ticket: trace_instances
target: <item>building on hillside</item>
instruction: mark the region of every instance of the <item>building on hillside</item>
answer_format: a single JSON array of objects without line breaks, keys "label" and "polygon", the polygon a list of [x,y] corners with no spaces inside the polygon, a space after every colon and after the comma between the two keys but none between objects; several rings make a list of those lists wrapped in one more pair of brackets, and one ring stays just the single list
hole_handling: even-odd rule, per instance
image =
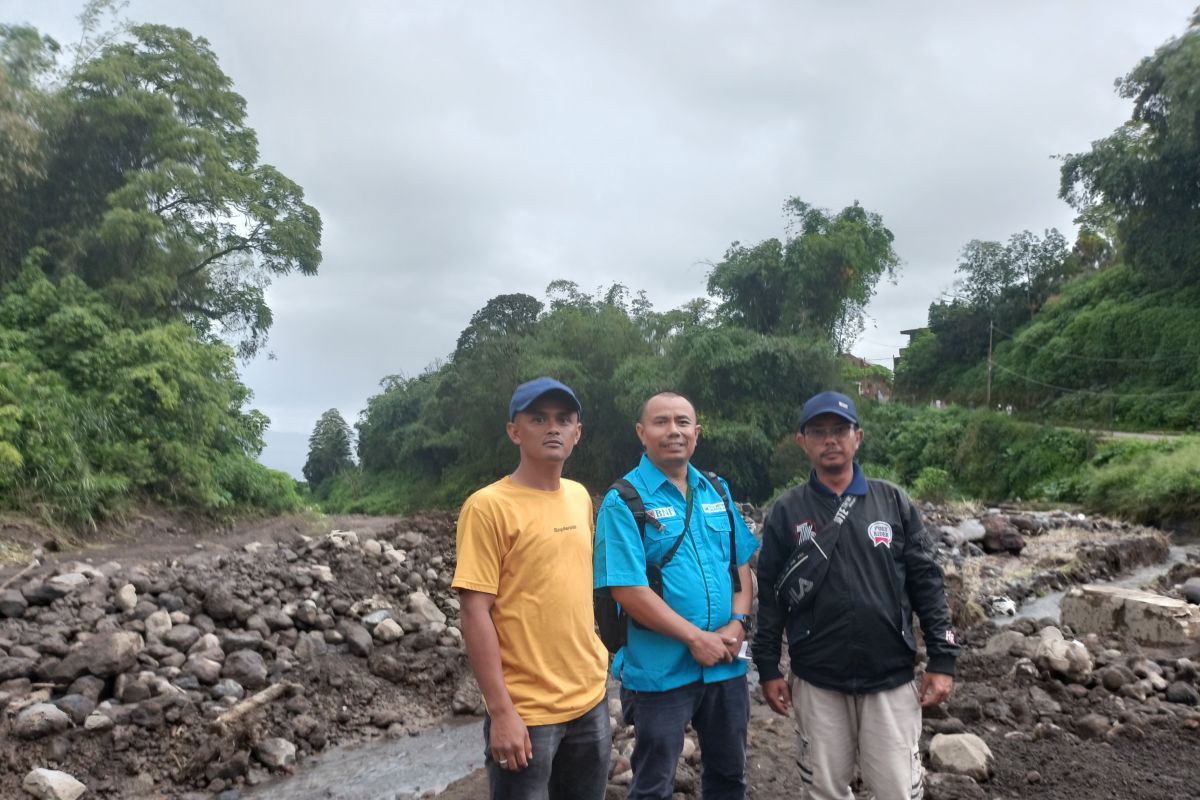
[{"label": "building on hillside", "polygon": [[[900,333],[908,337],[908,347],[910,346],[917,335],[929,331],[929,327],[921,327],[919,328],[901,330]],[[896,370],[907,348],[907,346],[900,349],[897,356],[893,357],[893,371]]]},{"label": "building on hillside", "polygon": [[854,367],[858,377],[855,381],[859,396],[869,397],[879,402],[887,402],[891,399],[892,391],[890,376],[882,374],[887,372],[887,368],[883,366],[874,364],[862,358],[849,354],[843,354],[843,358]]}]

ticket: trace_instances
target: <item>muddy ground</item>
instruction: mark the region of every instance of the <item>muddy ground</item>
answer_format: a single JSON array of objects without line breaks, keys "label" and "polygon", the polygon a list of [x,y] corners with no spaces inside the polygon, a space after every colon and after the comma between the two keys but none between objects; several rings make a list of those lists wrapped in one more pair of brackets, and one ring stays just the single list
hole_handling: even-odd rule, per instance
[{"label": "muddy ground", "polygon": [[[320,590],[320,610],[331,617],[286,628],[263,626],[269,683],[292,683],[297,688],[252,714],[233,730],[214,727],[213,718],[235,702],[213,703],[204,684],[145,725],[109,709],[118,724],[98,734],[77,725],[55,735],[19,741],[10,734],[22,687],[9,685],[0,727],[0,797],[21,797],[20,780],[35,765],[63,769],[86,782],[93,797],[237,797],[240,788],[298,768],[328,746],[386,736],[401,736],[431,726],[454,705],[461,712],[477,711],[460,648],[451,647],[458,615],[447,583],[453,569],[453,514],[412,519],[291,517],[198,532],[195,522],[149,513],[132,526],[103,532],[86,547],[60,543],[48,548],[36,569],[21,572],[31,549],[48,540],[43,530],[0,522],[0,549],[11,563],[0,568],[0,589],[70,571],[76,562],[116,565],[106,590],[92,586],[96,612],[67,596],[0,626],[0,646],[28,656],[40,625],[69,644],[89,625],[144,629],[145,616],[113,609],[109,595],[139,567],[154,577],[138,595],[197,623],[207,609],[205,591],[225,585],[261,613],[294,609],[296,572],[327,566],[333,582],[303,590]],[[1164,557],[1166,539],[1159,533],[1105,520],[1057,515],[1017,521],[1025,535],[1021,554],[985,553],[955,532],[961,518],[982,509],[926,509],[930,524],[942,532],[942,555],[966,647],[952,708],[963,715],[962,729],[982,736],[995,756],[994,774],[973,793],[933,788],[928,797],[1131,798],[1200,798],[1200,719],[1192,709],[1153,699],[1148,704],[1041,672],[1033,679],[1014,670],[1018,656],[981,653],[996,627],[981,621],[991,599],[1003,594],[1018,599],[1085,580],[1106,577]],[[792,721],[774,715],[755,693],[749,742],[748,797],[764,800],[798,796]],[[346,652],[341,624],[360,613],[348,605],[369,598],[381,606],[391,603],[406,626],[400,639],[386,642],[377,635],[370,656]],[[403,598],[416,589],[428,594],[446,614],[445,626],[420,627],[403,615]],[[1144,653],[1131,642],[1093,641],[1098,658],[1153,656],[1173,677],[1177,660],[1197,652]],[[43,653],[25,691],[42,691],[53,701],[67,689],[50,678],[62,654]],[[277,736],[295,744],[297,765],[268,768],[256,746]],[[453,800],[486,797],[482,772],[448,787],[440,796]],[[1080,720],[1091,712],[1110,718],[1113,727],[1100,738],[1081,738]],[[1033,686],[1060,703],[1060,710],[1031,713],[1028,700]],[[253,618],[216,622],[221,636],[246,634],[255,625]],[[407,563],[390,563],[366,542],[408,550]],[[156,662],[167,650],[142,655],[138,669],[177,674]],[[944,710],[931,714],[923,742],[948,725]],[[355,546],[330,543],[329,530],[355,530]],[[324,633],[329,647],[310,653],[303,643]],[[101,697],[116,691],[111,678]]]}]

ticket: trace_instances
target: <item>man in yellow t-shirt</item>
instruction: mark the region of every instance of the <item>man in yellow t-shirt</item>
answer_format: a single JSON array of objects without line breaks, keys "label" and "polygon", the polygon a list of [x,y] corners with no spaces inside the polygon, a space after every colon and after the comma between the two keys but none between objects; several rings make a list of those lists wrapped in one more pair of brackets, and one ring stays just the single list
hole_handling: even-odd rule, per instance
[{"label": "man in yellow t-shirt", "polygon": [[592,558],[593,520],[591,498],[581,484],[561,477],[563,466],[581,437],[580,405],[572,389],[551,378],[540,378],[517,387],[510,402],[507,435],[520,449],[520,463],[512,474],[474,493],[461,508],[457,534],[457,566],[452,584],[460,596],[464,637],[470,663],[488,706],[484,729],[486,763],[492,800],[601,800],[605,794],[611,748],[610,720],[605,700],[607,653],[594,631],[592,603]]}]

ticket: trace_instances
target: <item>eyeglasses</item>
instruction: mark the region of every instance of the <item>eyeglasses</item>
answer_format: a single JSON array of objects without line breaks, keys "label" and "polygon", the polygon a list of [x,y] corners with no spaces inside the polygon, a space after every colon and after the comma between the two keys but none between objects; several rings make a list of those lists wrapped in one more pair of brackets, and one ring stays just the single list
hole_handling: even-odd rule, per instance
[{"label": "eyeglasses", "polygon": [[831,427],[810,427],[805,430],[803,434],[806,438],[811,438],[815,440],[824,440],[831,437],[839,441],[847,438],[856,427],[850,424],[843,424]]}]

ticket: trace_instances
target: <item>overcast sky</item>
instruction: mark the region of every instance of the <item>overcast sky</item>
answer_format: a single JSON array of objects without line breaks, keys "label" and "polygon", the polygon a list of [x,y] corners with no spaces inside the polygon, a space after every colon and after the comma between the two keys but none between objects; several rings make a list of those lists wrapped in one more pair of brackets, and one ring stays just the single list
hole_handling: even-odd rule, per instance
[{"label": "overcast sky", "polygon": [[[882,216],[905,263],[896,285],[881,283],[855,353],[889,366],[905,329],[925,324],[928,304],[951,285],[957,256],[965,242],[1057,227],[1072,238],[1072,211],[1058,199],[1058,154],[1083,151],[1129,117],[1130,103],[1116,96],[1112,83],[1169,38],[1183,32],[1197,0],[1021,0],[1006,2],[607,2],[298,2],[294,0],[134,0],[124,14],[134,20],[177,25],[207,38],[247,104],[264,160],[301,184],[326,226],[320,276],[280,280],[268,293],[275,320],[265,355],[242,368],[258,407],[272,418],[276,444],[287,431],[307,435],[321,412],[335,406],[352,423],[385,374],[416,374],[449,351],[473,312],[498,293],[523,292],[542,297],[549,281],[566,277],[589,291],[616,281],[644,291],[661,311],[704,294],[708,261],[718,261],[731,241],[751,243],[783,234],[782,202],[791,195],[836,211],[856,200]],[[0,0],[0,22],[28,22],[66,43],[76,39],[78,4],[59,0]],[[263,461],[297,473],[304,456],[273,443]]]}]

